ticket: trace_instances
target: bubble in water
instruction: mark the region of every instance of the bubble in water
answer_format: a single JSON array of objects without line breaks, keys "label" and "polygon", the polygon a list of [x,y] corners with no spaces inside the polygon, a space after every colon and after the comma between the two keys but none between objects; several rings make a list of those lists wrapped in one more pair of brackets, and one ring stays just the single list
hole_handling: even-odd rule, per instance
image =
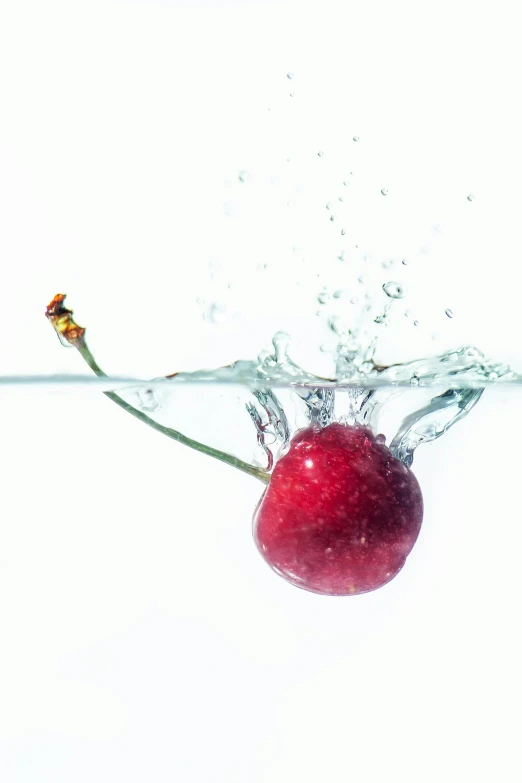
[{"label": "bubble in water", "polygon": [[145,388],[138,391],[139,408],[143,411],[147,411],[152,412],[157,411],[160,407],[159,403],[154,390]]},{"label": "bubble in water", "polygon": [[354,142],[358,142],[359,140],[359,136],[354,136],[353,139]]},{"label": "bubble in water", "polygon": [[241,183],[245,183],[250,177],[249,172],[245,170],[241,170],[239,173],[238,178]]},{"label": "bubble in water", "polygon": [[321,149],[320,152],[319,150],[317,154],[320,158],[321,157],[325,154],[324,153]]},{"label": "bubble in water", "polygon": [[288,72],[287,74],[287,78],[290,80],[291,80],[295,77],[294,76],[293,72]]},{"label": "bubble in water", "polygon": [[410,385],[413,386],[418,386],[420,381],[419,382],[419,377],[418,373],[413,373],[410,379]]},{"label": "bubble in water", "polygon": [[448,308],[445,311],[446,316],[451,319],[452,318],[454,317],[454,314],[452,310]]},{"label": "bubble in water", "polygon": [[388,297],[392,299],[401,299],[405,296],[405,291],[403,287],[399,284],[395,282],[391,281],[390,282],[383,284],[382,288]]},{"label": "bubble in water", "polygon": [[325,304],[330,301],[330,296],[328,292],[324,291],[317,296],[317,301],[321,304]]},{"label": "bubble in water", "polygon": [[469,193],[467,197],[467,200],[471,202],[472,201],[476,198],[475,197],[473,193]]},{"label": "bubble in water", "polygon": [[380,191],[383,196],[387,196],[389,191],[388,188],[385,187],[380,190],[382,191]]}]

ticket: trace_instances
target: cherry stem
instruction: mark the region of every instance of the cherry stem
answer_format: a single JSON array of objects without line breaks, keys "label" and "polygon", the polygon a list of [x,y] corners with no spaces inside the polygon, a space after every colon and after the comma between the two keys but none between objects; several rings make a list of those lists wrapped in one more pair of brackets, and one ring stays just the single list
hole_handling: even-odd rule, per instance
[{"label": "cherry stem", "polygon": [[[257,468],[238,458],[188,437],[178,431],[160,424],[141,411],[130,404],[113,391],[104,391],[105,395],[124,410],[157,431],[176,441],[202,453],[219,460],[236,468],[241,471],[257,478],[265,484],[269,484],[270,476],[263,469]],[[79,351],[84,360],[98,377],[108,377],[106,373],[100,368],[87,345],[84,335],[85,329],[77,326],[72,319],[72,311],[66,310],[63,306],[64,295],[57,295],[49,306],[46,314],[57,332]]]}]

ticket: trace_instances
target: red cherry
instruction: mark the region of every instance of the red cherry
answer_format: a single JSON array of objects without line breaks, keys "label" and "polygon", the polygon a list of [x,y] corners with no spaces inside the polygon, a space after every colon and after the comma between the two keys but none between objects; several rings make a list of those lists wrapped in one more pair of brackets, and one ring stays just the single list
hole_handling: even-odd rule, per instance
[{"label": "red cherry", "polygon": [[393,579],[401,569],[419,534],[423,513],[422,495],[415,475],[366,427],[334,423],[322,428],[314,425],[299,432],[292,440],[289,450],[278,462],[254,518],[254,537],[260,552],[271,567],[288,581],[304,589],[321,594],[336,595],[358,594],[376,589]]}]

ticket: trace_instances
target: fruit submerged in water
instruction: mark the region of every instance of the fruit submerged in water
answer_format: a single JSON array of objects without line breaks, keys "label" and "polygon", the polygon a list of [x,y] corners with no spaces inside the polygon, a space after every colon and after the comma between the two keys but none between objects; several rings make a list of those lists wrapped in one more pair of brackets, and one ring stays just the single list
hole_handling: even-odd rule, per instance
[{"label": "fruit submerged in water", "polygon": [[254,537],[260,552],[271,567],[288,581],[304,589],[321,594],[348,595],[371,591],[387,583],[400,571],[419,534],[423,513],[422,495],[414,474],[367,428],[333,423],[323,428],[316,425],[303,430],[294,437],[289,450],[278,462],[254,518]]}]

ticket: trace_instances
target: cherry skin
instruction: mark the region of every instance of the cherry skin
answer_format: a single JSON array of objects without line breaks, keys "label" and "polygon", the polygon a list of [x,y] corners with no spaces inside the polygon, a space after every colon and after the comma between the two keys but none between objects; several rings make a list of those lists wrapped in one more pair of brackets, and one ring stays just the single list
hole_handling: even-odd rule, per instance
[{"label": "cherry skin", "polygon": [[257,547],[268,564],[279,574],[294,585],[316,593],[331,595],[353,595],[377,589],[393,579],[401,569],[419,534],[423,513],[422,495],[415,475],[365,426],[333,423],[323,428],[313,425],[298,432],[291,442],[289,450],[278,462],[254,516],[254,536]]}]

